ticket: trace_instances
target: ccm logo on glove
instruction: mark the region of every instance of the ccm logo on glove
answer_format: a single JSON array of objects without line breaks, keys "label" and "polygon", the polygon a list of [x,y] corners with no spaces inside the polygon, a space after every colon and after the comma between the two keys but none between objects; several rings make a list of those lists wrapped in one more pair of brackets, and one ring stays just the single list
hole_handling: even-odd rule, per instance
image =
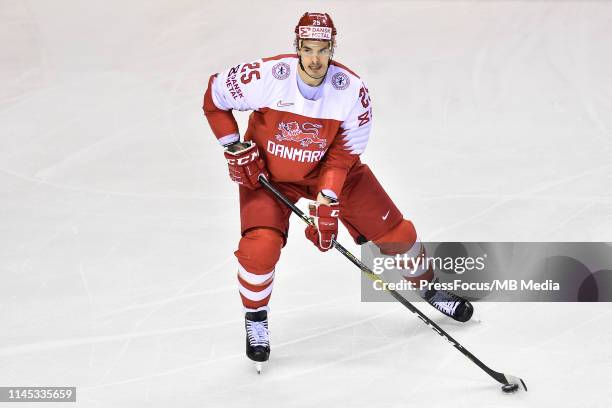
[{"label": "ccm logo on glove", "polygon": [[259,158],[259,151],[255,149],[250,156],[247,156],[238,158],[226,157],[228,165],[235,165],[242,166],[247,164],[253,161],[258,158]]},{"label": "ccm logo on glove", "polygon": [[254,190],[260,187],[258,176],[263,175],[267,180],[269,177],[269,173],[263,160],[260,156],[257,145],[250,141],[235,143],[226,147],[224,155],[228,164],[229,175],[231,180],[247,188]]}]

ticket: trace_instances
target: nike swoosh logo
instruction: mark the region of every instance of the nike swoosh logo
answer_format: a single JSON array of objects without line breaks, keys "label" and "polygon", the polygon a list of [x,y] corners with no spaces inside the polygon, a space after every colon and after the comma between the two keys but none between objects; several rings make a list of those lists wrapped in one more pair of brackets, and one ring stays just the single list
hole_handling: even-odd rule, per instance
[{"label": "nike swoosh logo", "polygon": [[280,100],[277,103],[277,107],[285,107],[294,105],[294,103],[282,102],[284,101]]},{"label": "nike swoosh logo", "polygon": [[383,220],[386,220],[390,212],[390,211],[389,209],[385,215],[381,217]]}]

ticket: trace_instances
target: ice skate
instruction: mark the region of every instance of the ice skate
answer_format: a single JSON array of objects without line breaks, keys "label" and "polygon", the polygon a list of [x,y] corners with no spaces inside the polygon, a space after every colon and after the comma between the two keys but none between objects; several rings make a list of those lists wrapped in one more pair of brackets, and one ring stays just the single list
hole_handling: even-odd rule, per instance
[{"label": "ice skate", "polygon": [[422,294],[422,297],[433,307],[442,313],[460,322],[465,322],[469,321],[473,314],[473,306],[468,300],[447,291],[433,289],[429,289]]},{"label": "ice skate", "polygon": [[270,353],[269,335],[267,315],[267,310],[261,310],[254,312],[247,312],[245,316],[246,342],[246,354],[248,358],[255,362],[256,371],[260,374],[263,370],[263,365],[268,361]]}]

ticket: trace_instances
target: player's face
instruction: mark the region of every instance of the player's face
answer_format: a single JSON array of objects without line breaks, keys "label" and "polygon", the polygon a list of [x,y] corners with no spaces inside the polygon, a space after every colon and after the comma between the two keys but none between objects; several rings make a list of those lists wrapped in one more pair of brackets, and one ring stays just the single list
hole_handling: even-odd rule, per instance
[{"label": "player's face", "polygon": [[301,57],[304,68],[308,74],[315,77],[319,77],[325,74],[331,57],[332,51],[330,47],[330,42],[326,41],[321,41],[303,40],[299,49],[298,53]]}]

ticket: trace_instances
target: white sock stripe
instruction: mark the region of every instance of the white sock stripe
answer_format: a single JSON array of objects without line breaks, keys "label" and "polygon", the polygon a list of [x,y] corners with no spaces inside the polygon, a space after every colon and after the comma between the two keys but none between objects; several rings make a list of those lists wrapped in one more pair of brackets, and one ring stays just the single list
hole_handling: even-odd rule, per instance
[{"label": "white sock stripe", "polygon": [[[410,250],[406,252],[406,257],[410,259],[417,259],[424,251],[424,247],[419,237],[417,237],[415,242],[412,246]],[[421,276],[425,274],[428,270],[426,263],[424,259],[420,259],[417,267],[412,273],[408,272],[402,276],[409,278],[413,278]]]},{"label": "white sock stripe", "polygon": [[239,284],[239,292],[246,298],[252,301],[258,301],[262,300],[272,293],[273,283],[272,281],[267,288],[261,291],[257,292],[252,291]]},{"label": "white sock stripe", "polygon": [[273,270],[265,274],[261,275],[252,273],[245,270],[242,265],[238,264],[238,273],[241,278],[248,283],[254,285],[261,285],[265,282],[271,278],[273,278],[275,270]]},{"label": "white sock stripe", "polygon": [[406,253],[407,258],[415,258],[421,254],[422,250],[422,245],[421,241],[419,237],[417,237],[415,242],[411,247]]},{"label": "white sock stripe", "polygon": [[406,271],[403,275],[404,277],[409,278],[415,278],[423,275],[427,272],[428,268],[425,268],[424,262],[419,262],[418,268],[413,271],[415,272],[410,271]]}]

